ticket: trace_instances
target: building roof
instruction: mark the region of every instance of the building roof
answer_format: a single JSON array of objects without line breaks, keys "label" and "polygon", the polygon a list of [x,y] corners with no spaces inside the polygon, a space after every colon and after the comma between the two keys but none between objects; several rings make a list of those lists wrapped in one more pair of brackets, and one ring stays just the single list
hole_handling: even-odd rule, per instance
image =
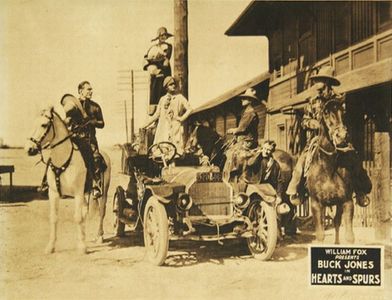
[{"label": "building roof", "polygon": [[282,19],[282,16],[286,14],[292,14],[305,9],[310,4],[303,1],[257,1],[253,0],[245,9],[229,28],[226,30],[225,34],[229,36],[261,36],[268,35],[268,32],[272,30],[277,24],[277,20]]},{"label": "building roof", "polygon": [[239,95],[244,92],[247,88],[252,87],[254,87],[265,81],[269,80],[270,76],[270,72],[265,72],[261,74],[230,90],[211,100],[197,108],[192,111],[191,115],[193,115],[202,111],[204,111],[217,106]]}]

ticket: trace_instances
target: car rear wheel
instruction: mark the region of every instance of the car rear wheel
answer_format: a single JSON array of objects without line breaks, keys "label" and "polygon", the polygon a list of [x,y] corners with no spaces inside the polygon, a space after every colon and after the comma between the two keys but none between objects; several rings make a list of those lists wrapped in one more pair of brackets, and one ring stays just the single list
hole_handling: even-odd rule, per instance
[{"label": "car rear wheel", "polygon": [[167,256],[169,243],[169,232],[168,219],[166,211],[164,205],[159,202],[156,198],[152,197],[148,201],[144,213],[144,242],[148,257],[151,263],[158,266],[163,265]]},{"label": "car rear wheel", "polygon": [[275,249],[277,241],[278,230],[277,223],[277,217],[275,209],[271,206],[263,201],[254,201],[250,206],[248,212],[248,216],[253,226],[253,236],[247,239],[247,243],[249,250],[254,256],[257,260],[266,260],[270,259]]},{"label": "car rear wheel", "polygon": [[122,216],[122,212],[124,207],[125,199],[125,193],[124,189],[120,186],[118,186],[115,193],[113,201],[113,205],[114,221],[113,225],[114,227],[115,235],[119,237],[124,236],[125,228],[125,224],[120,221],[120,217]]}]

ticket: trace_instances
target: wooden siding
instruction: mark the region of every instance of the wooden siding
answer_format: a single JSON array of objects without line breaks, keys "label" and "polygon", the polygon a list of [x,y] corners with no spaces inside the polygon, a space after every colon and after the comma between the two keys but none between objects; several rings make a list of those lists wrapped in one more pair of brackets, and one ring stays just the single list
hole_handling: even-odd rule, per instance
[{"label": "wooden siding", "polygon": [[376,4],[375,2],[359,1],[353,1],[351,4],[351,12],[352,20],[351,24],[352,32],[352,43],[356,43],[361,41],[369,37],[374,33],[375,19],[375,14]]},{"label": "wooden siding", "polygon": [[270,86],[270,94],[268,102],[271,110],[276,111],[287,105],[292,105],[305,100],[308,96],[307,89],[309,86],[309,77],[318,68],[331,64],[335,68],[336,74],[343,84],[337,89],[344,92],[382,83],[392,79],[392,73],[390,63],[392,56],[392,31],[391,29],[374,36],[351,47],[343,50],[324,59],[315,63],[312,68],[308,68],[302,72],[286,74],[282,77],[271,81]]},{"label": "wooden siding", "polygon": [[[334,54],[357,44],[377,34],[392,29],[392,2],[359,1],[345,2],[309,2],[307,9],[303,9],[296,13],[287,11],[286,15],[282,16],[282,21],[277,23],[273,30],[268,33],[270,44],[270,69],[272,74],[271,81],[278,80],[293,72],[303,71],[308,67],[312,68],[315,62],[325,59]],[[389,41],[387,41],[382,53],[384,57],[391,53]],[[312,21],[310,27],[308,21]],[[361,56],[358,60],[362,62]],[[367,60],[368,55],[364,54]],[[364,61],[364,66],[368,62]]]},{"label": "wooden siding", "polygon": [[392,34],[391,36],[387,36],[377,41],[377,58],[378,60],[382,60],[392,56]]},{"label": "wooden siding", "polygon": [[226,131],[231,128],[235,128],[237,125],[237,120],[236,116],[232,113],[228,113],[226,116]]},{"label": "wooden siding", "polygon": [[215,129],[218,134],[222,136],[225,135],[226,130],[225,129],[225,120],[223,116],[222,115],[218,115],[215,120]]},{"label": "wooden siding", "polygon": [[332,35],[333,37],[332,30],[332,10],[329,3],[325,3],[325,6],[316,6],[316,15],[318,16],[318,20],[316,24],[316,47],[317,59],[320,60],[324,58],[329,56],[330,53],[332,53]]},{"label": "wooden siding", "polygon": [[369,44],[357,49],[355,49],[352,53],[353,69],[359,68],[370,64],[374,62],[375,61],[374,54],[374,49],[372,44]]}]

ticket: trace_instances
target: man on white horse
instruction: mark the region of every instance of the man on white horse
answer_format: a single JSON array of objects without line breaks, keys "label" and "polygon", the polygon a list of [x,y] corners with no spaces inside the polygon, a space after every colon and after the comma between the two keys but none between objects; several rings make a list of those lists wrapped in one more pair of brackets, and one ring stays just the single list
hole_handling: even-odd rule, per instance
[{"label": "man on white horse", "polygon": [[[107,167],[104,160],[99,152],[98,143],[96,137],[96,128],[102,129],[105,125],[101,108],[98,103],[91,100],[92,94],[92,89],[91,84],[87,81],[83,81],[78,85],[79,99],[68,95],[63,96],[61,103],[63,105],[66,115],[66,122],[73,135],[72,139],[79,148],[83,156],[88,171],[86,189],[93,188],[94,197],[99,197],[102,193],[99,187],[100,185],[100,175]],[[91,181],[94,180],[95,184]]]}]

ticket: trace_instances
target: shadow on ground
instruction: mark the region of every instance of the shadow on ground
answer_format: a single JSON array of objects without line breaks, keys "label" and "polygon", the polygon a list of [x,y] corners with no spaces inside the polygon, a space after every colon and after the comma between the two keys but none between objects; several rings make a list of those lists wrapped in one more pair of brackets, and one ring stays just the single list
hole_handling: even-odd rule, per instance
[{"label": "shadow on ground", "polygon": [[[189,266],[202,263],[212,263],[222,265],[224,265],[226,261],[233,260],[240,260],[255,259],[248,250],[246,240],[241,239],[237,240],[225,240],[222,245],[216,242],[177,241],[170,242],[170,251],[165,263],[169,267],[180,267]],[[301,259],[307,256],[307,251],[308,243],[312,241],[313,237],[309,234],[304,235],[297,235],[293,238],[285,238],[278,244],[270,261],[289,261]]]},{"label": "shadow on ground", "polygon": [[133,232],[127,231],[129,232],[125,232],[125,236],[119,237],[115,236],[105,239],[104,241],[106,244],[107,242],[109,247],[115,248],[138,247],[144,247],[143,234],[142,232]]},{"label": "shadow on ground", "polygon": [[39,192],[37,192],[37,187],[35,186],[13,186],[11,191],[9,186],[0,186],[0,202],[12,203],[23,202],[28,202],[34,200],[45,200],[49,199],[47,195]]}]

